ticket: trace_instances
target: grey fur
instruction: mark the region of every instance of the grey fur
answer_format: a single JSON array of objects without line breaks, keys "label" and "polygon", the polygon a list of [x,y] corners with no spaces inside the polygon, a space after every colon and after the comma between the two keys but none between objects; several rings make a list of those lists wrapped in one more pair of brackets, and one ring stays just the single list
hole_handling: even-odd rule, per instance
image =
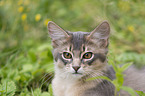
[{"label": "grey fur", "polygon": [[[87,78],[101,76],[106,76],[111,79],[115,79],[115,73],[112,67],[108,66],[107,63],[107,58],[106,54],[108,51],[109,37],[110,31],[110,27],[107,21],[104,21],[91,32],[69,32],[65,31],[54,23],[53,22],[49,22],[48,24],[48,28],[49,34],[52,40],[53,50],[53,55],[55,59],[54,64],[55,62],[55,77],[53,81],[52,82],[54,94],[54,96],[114,96],[114,85],[112,84],[108,81],[100,79],[95,80],[91,81],[86,81]],[[143,71],[136,70],[134,67],[127,70],[126,70],[124,74],[126,74],[125,81],[124,85],[127,86],[134,88],[136,90],[145,91],[145,70]],[[82,58],[83,54],[87,52],[92,52],[94,57],[91,59],[86,60]],[[72,59],[70,60],[64,58],[63,56],[63,52],[68,52],[72,55]],[[123,91],[120,91],[121,95],[119,96],[129,96],[128,94]],[[77,71],[73,69],[74,66],[80,68]],[[137,80],[138,80],[138,85],[134,86]],[[131,81],[135,82],[134,83],[133,85],[130,81]],[[134,72],[134,75],[130,75],[130,74]],[[136,78],[133,77],[138,77]]]},{"label": "grey fur", "polygon": [[[97,85],[93,88],[89,88],[91,89],[86,90],[83,96],[114,96],[114,92],[115,88],[113,84],[106,80],[104,80],[98,84],[95,84]],[[105,76],[111,79],[111,80],[115,79],[115,72],[111,66],[109,66],[107,71],[105,72],[104,76]]]},{"label": "grey fur", "polygon": [[93,88],[89,89],[85,91],[83,96],[114,96],[114,88],[115,90],[114,85],[112,85],[109,81],[105,80],[104,80],[102,82],[98,84]]},{"label": "grey fur", "polygon": [[73,49],[76,50],[80,50],[83,43],[85,42],[84,35],[82,32],[73,32],[72,37],[71,43],[73,44]]}]

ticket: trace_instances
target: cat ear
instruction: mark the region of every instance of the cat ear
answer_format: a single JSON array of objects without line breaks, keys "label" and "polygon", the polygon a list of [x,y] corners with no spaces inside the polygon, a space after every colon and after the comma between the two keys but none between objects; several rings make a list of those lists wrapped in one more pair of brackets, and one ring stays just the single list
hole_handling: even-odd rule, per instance
[{"label": "cat ear", "polygon": [[53,22],[51,21],[49,21],[48,24],[48,28],[49,34],[52,40],[57,40],[61,38],[64,38],[69,37],[68,33],[61,28]]},{"label": "cat ear", "polygon": [[65,40],[69,37],[70,37],[66,31],[65,31],[53,22],[51,21],[49,21],[48,24],[48,28],[49,36],[50,36],[52,40],[52,44],[55,48],[56,45],[59,45],[63,43],[64,41],[65,43]]},{"label": "cat ear", "polygon": [[104,39],[108,38],[110,33],[110,27],[108,22],[106,21],[104,21],[99,25],[92,31],[88,37],[89,38],[94,37],[92,38]]},{"label": "cat ear", "polygon": [[94,29],[90,34],[90,36],[89,34],[87,38],[89,39],[93,39],[98,41],[98,40],[103,44],[100,46],[104,46],[104,47],[108,45],[108,41],[110,32],[110,26],[108,22],[106,21],[104,21]]}]

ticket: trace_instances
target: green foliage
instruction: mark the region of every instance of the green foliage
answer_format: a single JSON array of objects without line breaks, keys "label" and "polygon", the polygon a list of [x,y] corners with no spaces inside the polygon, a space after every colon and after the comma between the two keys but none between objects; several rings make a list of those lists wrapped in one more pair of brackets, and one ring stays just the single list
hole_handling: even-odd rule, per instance
[{"label": "green foliage", "polygon": [[8,81],[3,81],[1,85],[0,83],[0,96],[13,96],[15,94],[16,88],[15,83],[12,81],[10,81],[6,82]]},{"label": "green foliage", "polygon": [[144,94],[142,91],[136,91],[139,96],[145,96],[145,92]]},{"label": "green foliage", "polygon": [[145,59],[145,54],[139,54],[131,52],[132,53],[124,53],[117,57],[117,60],[121,62],[132,62],[133,61],[136,66],[140,67],[145,64],[145,60],[144,57]]},{"label": "green foliage", "polygon": [[134,90],[131,88],[123,85],[124,81],[124,76],[123,72],[127,69],[132,65],[132,63],[128,63],[121,66],[121,67],[117,64],[114,62],[113,63],[114,60],[114,58],[112,62],[110,59],[109,63],[112,63],[109,65],[112,65],[114,70],[115,70],[116,74],[115,72],[116,78],[117,79],[112,80],[109,78],[105,76],[99,76],[90,78],[85,81],[88,81],[98,79],[103,79],[108,81],[112,83],[115,87],[115,96],[119,96],[117,94],[122,90],[126,91],[127,92],[132,96],[136,96],[136,92],[137,92],[138,95],[141,96],[145,95],[145,93],[144,93],[141,91],[136,91]]},{"label": "green foliage", "polygon": [[53,96],[52,85],[50,83],[49,88],[49,90],[50,96]]},{"label": "green foliage", "polygon": [[85,81],[88,81],[98,79],[103,79],[108,81],[112,83],[115,87],[115,96],[117,96],[117,92],[118,94],[120,90],[128,91],[127,92],[132,96],[136,96],[135,93],[135,91],[133,89],[126,86],[123,86],[124,78],[123,72],[130,66],[133,65],[131,63],[125,64],[121,67],[120,66],[115,64],[115,63],[112,62],[111,65],[112,65],[114,70],[115,70],[116,74],[114,75],[116,75],[116,79],[112,80],[105,76],[99,76],[90,78]]},{"label": "green foliage", "polygon": [[50,93],[46,92],[41,92],[41,89],[37,88],[39,89],[35,89],[34,92],[32,90],[32,96],[51,96]]},{"label": "green foliage", "polygon": [[128,92],[131,96],[136,96],[136,94],[134,90],[132,88],[124,86],[121,86],[120,89],[121,89]]},{"label": "green foliage", "polygon": [[[13,84],[6,87],[12,87],[14,83],[16,87],[14,91],[16,96],[37,96],[38,94],[42,96],[48,95],[52,96],[52,90],[48,90],[48,85],[50,84],[53,74],[53,59],[51,51],[52,49],[48,36],[47,31],[47,25],[48,21],[53,21],[62,26],[64,29],[72,31],[91,31],[95,28],[97,24],[104,20],[109,20],[111,27],[110,50],[109,56],[108,54],[110,64],[114,63],[113,64],[118,79],[114,82],[117,86],[121,86],[116,90],[120,90],[123,82],[123,77],[122,72],[129,66],[128,64],[120,67],[116,64],[126,64],[127,62],[131,62],[137,66],[141,67],[141,66],[145,65],[145,45],[144,47],[145,37],[144,39],[145,34],[144,29],[145,31],[145,13],[144,0],[90,0],[76,0],[78,1],[72,0],[0,0],[0,82],[1,86],[4,86],[3,82],[8,80],[7,85],[10,82],[14,82]],[[0,92],[6,95],[5,90],[0,90]],[[126,90],[131,90],[128,88],[122,88]],[[111,58],[115,56],[117,59]],[[143,92],[138,92],[141,94]]]},{"label": "green foliage", "polygon": [[96,77],[92,77],[87,79],[86,81],[89,81],[97,79],[102,79],[107,80],[111,82],[113,81],[108,78],[109,77],[103,76],[98,76]]},{"label": "green foliage", "polygon": [[[112,80],[114,81],[109,80],[115,87],[115,96],[117,96],[117,92],[118,93],[122,90],[126,91],[127,92],[132,96],[136,96],[136,91],[129,87],[123,85],[124,81],[124,76],[123,72],[130,67],[133,63],[130,61],[131,62],[129,63],[124,64],[124,60],[121,59],[120,61],[118,58],[116,58],[114,54],[110,52],[109,56],[110,54],[111,56],[109,58],[109,63],[108,61],[109,65],[112,65],[114,70],[115,70],[115,73],[116,79]],[[143,96],[141,95],[139,94],[139,96]],[[129,61],[125,61],[128,62],[129,62]],[[107,80],[109,79],[104,79]]]},{"label": "green foliage", "polygon": [[[44,74],[51,72],[53,72],[53,66],[52,55],[50,51],[51,50],[51,46],[45,46],[48,44],[42,44],[42,46],[39,46],[34,48],[30,48],[30,49],[26,51],[25,49],[20,49],[15,52],[11,54],[10,53],[12,52],[4,53],[5,54],[9,54],[7,58],[8,58],[7,61],[4,66],[2,65],[1,64],[2,68],[0,70],[0,74],[2,81],[8,80],[12,80],[16,82],[17,89],[17,93],[21,92],[22,96],[26,96],[27,94],[31,94],[31,92],[26,88],[30,86],[30,88],[32,87],[39,87],[40,84],[44,82],[42,82],[39,84],[37,84],[37,82],[39,83],[41,78],[42,78]],[[36,82],[36,86],[34,83],[34,86],[33,86],[30,84],[31,82]],[[42,85],[47,85],[46,83]],[[9,56],[10,54],[10,58]],[[34,96],[36,96],[35,94]],[[45,77],[44,78],[45,80]]]},{"label": "green foliage", "polygon": [[132,63],[124,64],[124,65],[120,67],[119,65],[115,64],[115,61],[114,63],[112,62],[111,64],[113,67],[116,73],[115,72],[116,77],[117,78],[110,82],[115,86],[115,96],[117,96],[117,93],[121,90],[127,91],[131,96],[136,96],[135,93],[136,92],[132,89],[126,86],[123,86],[124,80],[124,76],[123,72],[130,66],[132,65]]}]

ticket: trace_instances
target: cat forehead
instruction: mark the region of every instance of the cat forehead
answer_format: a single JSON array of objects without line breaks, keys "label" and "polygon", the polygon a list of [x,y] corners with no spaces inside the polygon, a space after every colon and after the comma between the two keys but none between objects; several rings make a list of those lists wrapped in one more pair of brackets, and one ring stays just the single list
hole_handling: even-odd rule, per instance
[{"label": "cat forehead", "polygon": [[82,46],[86,41],[85,36],[90,34],[88,33],[90,32],[83,32],[80,31],[76,32],[70,32],[68,33],[72,35],[71,42],[73,46],[73,50],[80,50]]}]

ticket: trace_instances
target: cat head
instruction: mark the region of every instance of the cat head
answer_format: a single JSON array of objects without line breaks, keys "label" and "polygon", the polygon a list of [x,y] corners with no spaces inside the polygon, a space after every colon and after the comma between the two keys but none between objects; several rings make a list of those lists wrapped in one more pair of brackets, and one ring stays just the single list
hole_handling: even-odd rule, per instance
[{"label": "cat head", "polygon": [[75,32],[71,32],[63,30],[63,29],[54,23],[55,22],[50,21],[48,24],[48,29],[50,38],[51,38],[53,49],[53,53],[55,65],[55,73],[62,77],[65,76],[79,78],[84,77],[91,74],[91,73],[100,72],[105,69],[106,63],[107,65],[107,60],[106,55],[108,51],[110,28],[110,27],[107,21],[102,22],[102,23],[95,28],[92,32],[80,32],[82,31]]}]

